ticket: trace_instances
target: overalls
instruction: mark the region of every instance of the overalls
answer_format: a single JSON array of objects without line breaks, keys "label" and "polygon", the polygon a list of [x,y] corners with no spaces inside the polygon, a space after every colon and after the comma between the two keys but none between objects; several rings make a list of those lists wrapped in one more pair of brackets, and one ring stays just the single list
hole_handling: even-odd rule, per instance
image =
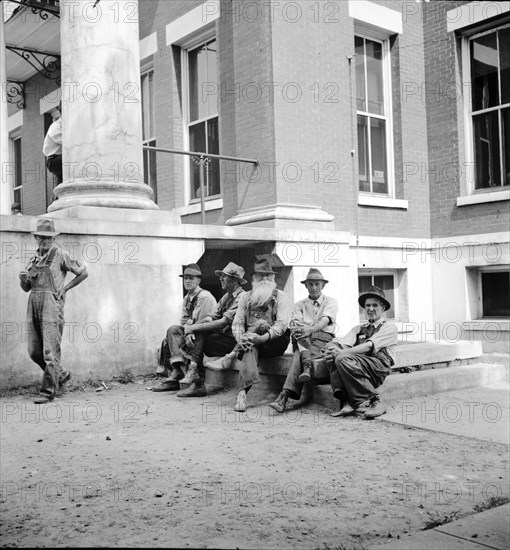
[{"label": "overalls", "polygon": [[[240,387],[246,389],[252,385],[260,382],[260,378],[258,368],[258,357],[273,357],[282,355],[287,348],[290,340],[290,331],[288,330],[281,336],[253,347],[242,354],[240,373]],[[275,322],[277,318],[277,295],[276,290],[266,306],[255,308],[248,305],[246,316],[245,326],[247,326],[247,332],[253,332],[261,335],[266,333]]]},{"label": "overalls", "polygon": [[31,291],[28,302],[27,319],[28,352],[32,360],[39,365],[44,372],[40,393],[53,398],[58,390],[61,368],[60,364],[61,352],[61,342],[64,324],[64,318],[63,314],[64,302],[58,298],[58,292],[50,268],[51,263],[59,251],[55,248],[49,252],[44,259],[33,258],[28,268],[31,284]]}]

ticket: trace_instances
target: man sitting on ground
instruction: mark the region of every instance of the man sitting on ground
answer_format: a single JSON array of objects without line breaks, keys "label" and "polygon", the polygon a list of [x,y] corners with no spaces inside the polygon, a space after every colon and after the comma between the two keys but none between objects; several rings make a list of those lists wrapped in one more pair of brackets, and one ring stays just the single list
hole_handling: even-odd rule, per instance
[{"label": "man sitting on ground", "polygon": [[208,395],[205,385],[205,371],[203,361],[204,354],[210,357],[216,357],[231,352],[236,345],[236,341],[232,333],[231,326],[237,310],[240,296],[245,292],[240,286],[246,283],[244,276],[244,269],[231,261],[222,271],[216,269],[215,274],[219,277],[222,289],[226,291],[220,300],[215,310],[211,316],[205,318],[200,322],[184,325],[184,332],[186,336],[191,335],[195,339],[189,353],[192,359],[185,378],[180,381],[181,384],[191,383],[188,387],[177,393],[177,397],[200,397]]},{"label": "man sitting on ground", "polygon": [[304,399],[304,403],[311,398],[311,391],[308,383],[313,379],[329,379],[329,372],[322,361],[320,370],[315,370],[315,360],[322,358],[321,351],[327,343],[333,339],[335,332],[335,324],[338,307],[337,300],[321,293],[328,282],[317,268],[311,268],[305,280],[300,282],[306,286],[308,297],[296,303],[292,313],[290,327],[294,352],[291,365],[282,390],[275,402],[270,403],[270,407],[281,413],[285,411],[288,398],[300,400],[304,385],[308,394]]},{"label": "man sitting on ground", "polygon": [[391,307],[382,289],[372,285],[368,291],[361,294],[358,300],[361,307],[365,309],[366,323],[355,326],[344,338],[336,338],[326,346],[324,354],[330,370],[330,377],[333,394],[340,402],[339,411],[332,413],[332,416],[347,416],[353,414],[361,415],[366,419],[371,419],[386,413],[386,406],[380,400],[376,389],[383,383],[393,364],[397,342],[397,328],[394,323],[385,319],[383,313]]},{"label": "man sitting on ground", "polygon": [[275,278],[276,274],[266,258],[256,261],[252,275],[252,290],[241,296],[237,312],[233,322],[232,329],[237,342],[236,350],[237,358],[240,362],[240,383],[241,387],[234,410],[243,413],[246,409],[247,393],[252,385],[260,382],[258,367],[258,357],[275,357],[283,354],[288,346],[290,335],[288,328],[292,307],[291,302],[283,291],[276,289]]},{"label": "man sitting on ground", "polygon": [[183,284],[187,292],[183,302],[180,324],[170,326],[162,343],[159,361],[159,365],[165,368],[165,372],[168,376],[160,386],[151,389],[156,392],[175,391],[180,389],[179,381],[185,378],[184,371],[188,362],[191,369],[196,370],[197,364],[190,352],[193,348],[193,338],[191,334],[185,335],[185,326],[198,323],[211,316],[217,306],[217,302],[210,292],[199,287],[202,275],[200,268],[197,264],[189,264],[185,269],[183,274],[178,276],[183,278]]}]

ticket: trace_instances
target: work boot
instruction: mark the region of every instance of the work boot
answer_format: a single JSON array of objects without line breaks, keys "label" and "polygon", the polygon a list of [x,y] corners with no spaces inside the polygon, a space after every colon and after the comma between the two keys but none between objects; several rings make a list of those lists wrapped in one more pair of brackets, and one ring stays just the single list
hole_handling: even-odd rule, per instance
[{"label": "work boot", "polygon": [[65,387],[66,383],[70,380],[71,376],[71,375],[70,371],[63,371],[60,375],[59,379],[58,388],[56,392],[56,396],[58,397],[62,396],[65,392]]},{"label": "work boot", "polygon": [[33,400],[34,404],[45,404],[50,402],[53,401],[53,397],[49,396],[45,394],[40,394],[38,397]]},{"label": "work boot", "polygon": [[180,388],[185,389],[191,385],[192,383],[200,380],[200,377],[198,373],[198,367],[195,363],[191,363],[188,369],[186,374],[180,381]]},{"label": "work boot", "polygon": [[181,389],[177,394],[178,397],[203,397],[207,396],[207,390],[203,382],[199,381],[194,381],[185,389]]},{"label": "work boot", "polygon": [[181,367],[182,364],[178,363],[177,363],[173,365],[172,366],[172,371],[168,379],[166,380],[173,381],[178,381],[185,377]]},{"label": "work boot", "polygon": [[176,391],[180,389],[178,380],[171,380],[167,378],[158,386],[151,388],[151,391],[156,392]]},{"label": "work boot", "polygon": [[336,417],[342,417],[351,415],[355,413],[355,409],[349,404],[347,402],[347,404],[343,406],[340,410],[332,412],[329,416]]},{"label": "work boot", "polygon": [[313,383],[304,383],[300,398],[297,405],[301,406],[305,405],[309,403],[313,400]]},{"label": "work boot", "polygon": [[270,407],[277,411],[277,412],[282,413],[285,411],[288,398],[287,392],[284,389],[279,395],[275,401],[269,404]]},{"label": "work boot", "polygon": [[313,375],[313,363],[310,361],[304,361],[303,364],[303,372],[300,374],[299,379],[300,382],[308,382],[312,379]]},{"label": "work boot", "polygon": [[386,413],[387,409],[384,403],[379,400],[379,398],[376,398],[371,401],[370,405],[363,415],[363,418],[368,419],[372,419],[377,417],[385,413]]},{"label": "work boot", "polygon": [[231,352],[223,357],[222,357],[212,361],[208,361],[204,362],[204,366],[210,369],[215,371],[219,371],[226,370],[231,368],[236,356],[236,352]]},{"label": "work boot", "polygon": [[234,411],[239,412],[246,412],[246,408],[247,400],[246,392],[243,388],[238,394],[235,406],[234,407]]}]

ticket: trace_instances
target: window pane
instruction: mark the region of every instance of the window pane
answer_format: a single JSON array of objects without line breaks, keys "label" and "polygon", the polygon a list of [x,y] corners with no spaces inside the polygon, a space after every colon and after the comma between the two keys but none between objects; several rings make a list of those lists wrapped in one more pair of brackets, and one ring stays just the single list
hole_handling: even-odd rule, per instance
[{"label": "window pane", "polygon": [[370,185],[369,176],[370,170],[368,162],[368,138],[367,117],[358,114],[357,121],[358,119],[358,161],[359,177],[360,191],[366,192],[370,192]]},{"label": "window pane", "polygon": [[142,116],[142,139],[144,141],[150,137],[149,130],[149,81],[148,74],[144,74],[141,78],[141,94]]},{"label": "window pane", "polygon": [[475,189],[479,189],[498,186],[501,185],[498,119],[498,112],[495,111],[473,117],[475,158]]},{"label": "window pane", "polygon": [[360,37],[355,36],[355,53],[356,81],[357,109],[363,111],[367,111],[366,104],[365,81],[365,72],[364,49],[364,39]]},{"label": "window pane", "polygon": [[510,27],[498,31],[499,44],[500,66],[501,92],[501,104],[510,103]]},{"label": "window pane", "polygon": [[209,93],[211,84],[217,85],[216,48],[216,41],[214,40],[189,52],[188,56],[189,72],[189,92],[190,114],[190,122],[208,117],[217,114],[217,107],[218,93]]},{"label": "window pane", "polygon": [[481,273],[482,291],[482,304],[484,317],[510,317],[510,272],[501,272]]},{"label": "window pane", "polygon": [[503,181],[503,185],[510,185],[510,108],[502,110],[501,114],[502,118],[503,129],[502,133],[503,137],[503,143],[502,147],[503,155],[503,170],[504,176]]},{"label": "window pane", "polygon": [[472,110],[474,111],[498,105],[499,101],[498,78],[497,67],[498,69],[498,58],[496,32],[471,40],[471,67],[472,89]]},{"label": "window pane", "polygon": [[14,187],[20,187],[22,184],[22,155],[21,138],[13,140],[14,152],[14,164],[15,168]]},{"label": "window pane", "polygon": [[393,275],[381,275],[379,276],[374,276],[374,285],[382,289],[384,292],[386,299],[391,303],[391,308],[384,313],[387,318],[395,318],[394,310],[395,296],[394,283],[394,279]]},{"label": "window pane", "polygon": [[[205,126],[206,122],[202,122],[189,127],[190,143],[190,150],[198,152],[206,152]],[[191,193],[191,198],[193,199],[200,198],[200,173],[201,167],[190,158]]]},{"label": "window pane", "polygon": [[368,107],[368,111],[375,114],[384,115],[383,67],[382,62],[382,44],[370,40],[366,40],[366,52],[367,74]]},{"label": "window pane", "polygon": [[[207,175],[208,180],[207,184],[208,196],[220,194],[220,184],[219,159],[212,159],[208,166]],[[207,123],[207,130],[208,152],[214,154],[219,154],[218,123],[218,117],[208,120]]]},{"label": "window pane", "polygon": [[385,127],[385,121],[371,118],[370,122],[372,173],[373,193],[387,193],[388,189],[386,173],[386,141],[385,136],[386,132]]}]

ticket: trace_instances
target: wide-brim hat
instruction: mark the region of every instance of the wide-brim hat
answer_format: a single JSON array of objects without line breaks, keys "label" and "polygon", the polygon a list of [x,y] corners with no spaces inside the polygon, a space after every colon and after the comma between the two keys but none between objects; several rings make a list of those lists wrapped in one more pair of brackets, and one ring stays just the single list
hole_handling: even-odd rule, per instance
[{"label": "wide-brim hat", "polygon": [[52,219],[39,219],[37,222],[37,228],[33,235],[44,237],[51,237],[55,236],[59,234],[59,232],[55,231],[54,222]]},{"label": "wide-brim hat", "polygon": [[240,284],[245,284],[247,281],[243,278],[245,273],[244,269],[233,262],[229,262],[226,267],[222,270],[215,270],[215,274],[219,277],[223,274],[234,278],[238,280]]},{"label": "wide-brim hat", "polygon": [[310,268],[305,280],[301,281],[302,284],[304,284],[308,281],[323,281],[324,283],[328,283],[329,281],[325,279],[319,269],[315,268]]},{"label": "wide-brim hat", "polygon": [[390,302],[385,298],[385,295],[383,290],[376,286],[371,286],[368,290],[360,295],[358,299],[358,302],[363,309],[365,306],[365,300],[370,297],[375,297],[379,299],[383,302],[386,307],[386,310],[390,310],[391,306]]},{"label": "wide-brim hat", "polygon": [[260,259],[262,260],[257,260],[254,265],[254,269],[251,275],[255,273],[268,274],[277,274],[272,268],[270,264],[268,259]]},{"label": "wide-brim hat", "polygon": [[190,264],[185,267],[183,274],[179,275],[179,277],[190,276],[202,277],[202,273],[200,267],[196,264]]}]

